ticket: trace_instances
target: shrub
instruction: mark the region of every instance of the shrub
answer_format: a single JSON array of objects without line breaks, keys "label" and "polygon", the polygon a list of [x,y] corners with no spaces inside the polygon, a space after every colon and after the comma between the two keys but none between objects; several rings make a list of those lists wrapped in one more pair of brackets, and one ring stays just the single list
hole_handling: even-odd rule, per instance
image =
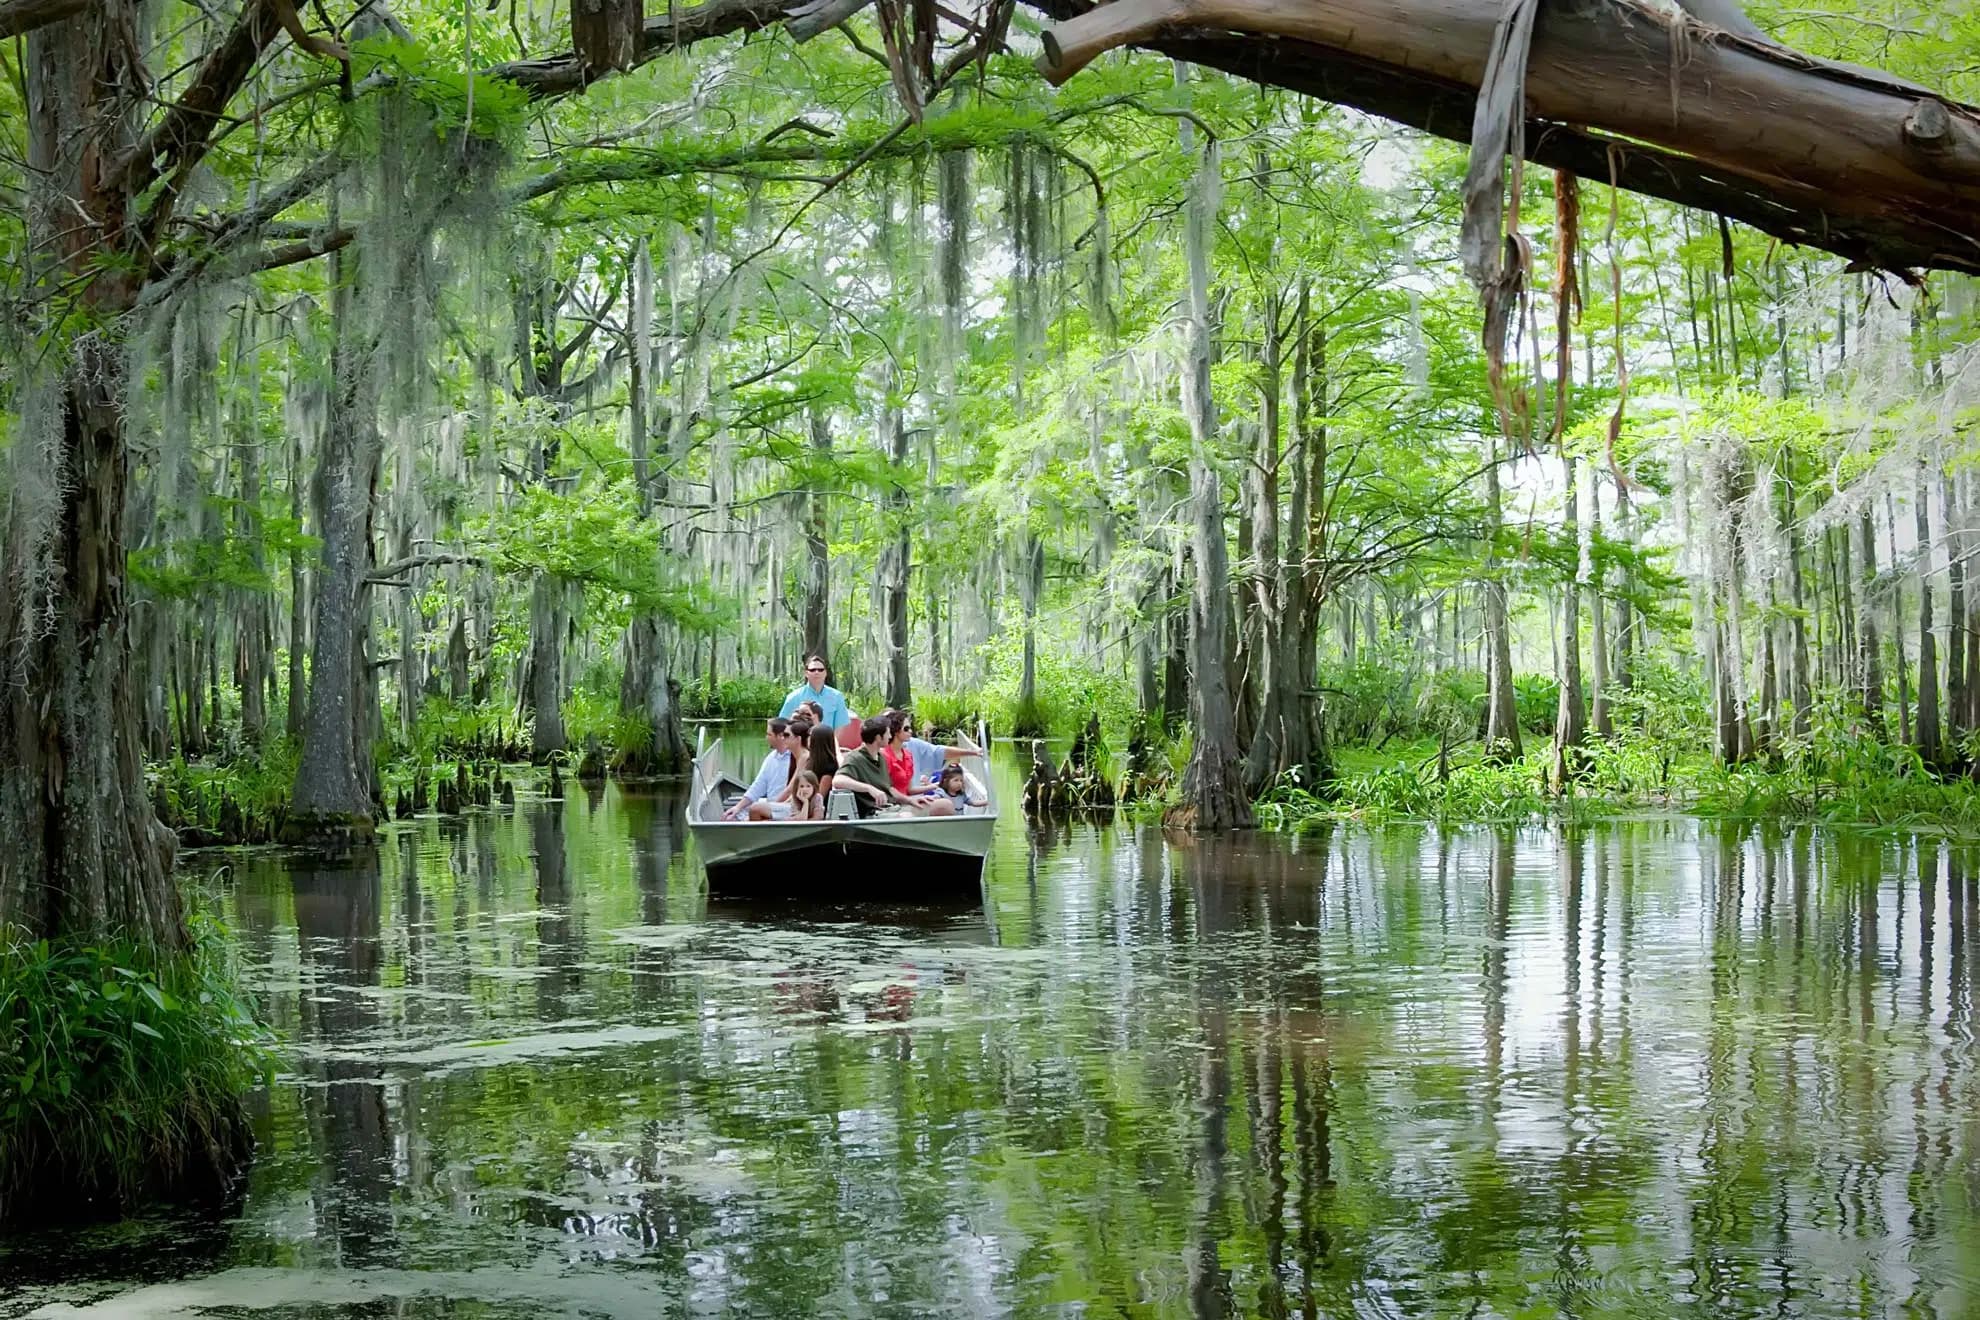
[{"label": "shrub", "polygon": [[403,752],[412,761],[423,764],[489,749],[504,750],[525,734],[507,702],[459,702],[436,696],[420,703],[410,744]]},{"label": "shrub", "polygon": [[1551,737],[1556,727],[1560,696],[1559,683],[1553,676],[1541,674],[1515,675],[1514,683],[1516,714],[1520,727]]},{"label": "shrub", "polygon": [[239,995],[228,942],[217,923],[198,918],[189,953],[157,955],[131,943],[32,940],[16,929],[0,941],[0,1222],[30,1207],[121,1208],[149,1195],[223,1193],[246,1153],[247,1132],[238,1097],[268,1073],[268,1037]]},{"label": "shrub", "polygon": [[151,768],[149,779],[153,805],[161,820],[172,828],[209,841],[262,842],[274,838],[286,813],[299,757],[299,746],[290,739],[273,739],[258,754],[212,763],[190,763],[179,757]]},{"label": "shrub", "polygon": [[574,757],[581,756],[593,738],[617,758],[642,752],[652,743],[651,725],[638,715],[625,712],[621,707],[617,695],[581,688],[565,699],[562,711],[564,721],[566,742]]},{"label": "shrub", "polygon": [[776,715],[792,686],[778,679],[738,675],[722,679],[711,689],[704,676],[685,684],[682,694],[683,713],[686,718],[716,720],[749,719],[765,719]]},{"label": "shrub", "polygon": [[912,710],[924,729],[939,731],[945,736],[958,728],[973,736],[979,719],[990,722],[987,703],[980,692],[971,690],[949,690],[920,694],[912,704]]},{"label": "shrub", "polygon": [[1139,722],[1139,708],[1132,684],[1125,675],[1103,669],[1087,660],[1069,655],[1041,640],[1036,655],[1036,708],[1028,712],[1019,708],[1022,667],[1022,636],[1014,627],[994,638],[983,650],[988,675],[979,696],[994,732],[1003,735],[1029,721],[1053,737],[1073,737],[1091,718],[1099,718],[1105,742],[1111,747],[1124,747],[1130,732]]}]

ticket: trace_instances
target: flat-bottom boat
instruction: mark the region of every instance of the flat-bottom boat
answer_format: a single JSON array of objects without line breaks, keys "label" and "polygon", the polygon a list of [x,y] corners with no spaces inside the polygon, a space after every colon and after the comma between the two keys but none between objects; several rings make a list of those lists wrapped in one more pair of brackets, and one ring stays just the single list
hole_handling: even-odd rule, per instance
[{"label": "flat-bottom boat", "polygon": [[[955,816],[926,816],[899,808],[861,819],[853,815],[850,792],[834,792],[830,819],[794,821],[729,821],[722,819],[725,808],[743,793],[745,786],[721,771],[721,740],[698,744],[687,810],[687,826],[708,873],[711,897],[827,897],[900,903],[945,902],[980,894],[982,865],[992,843],[998,813],[984,751],[964,760],[970,794],[987,804]],[[986,745],[979,727],[978,747]]]}]

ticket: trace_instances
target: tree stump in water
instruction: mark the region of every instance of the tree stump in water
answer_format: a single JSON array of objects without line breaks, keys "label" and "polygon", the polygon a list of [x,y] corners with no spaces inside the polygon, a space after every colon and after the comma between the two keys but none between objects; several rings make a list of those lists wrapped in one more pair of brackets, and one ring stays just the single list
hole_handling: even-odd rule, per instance
[{"label": "tree stump in water", "polygon": [[1095,763],[1101,734],[1098,718],[1090,718],[1077,736],[1059,772],[1057,799],[1063,809],[1090,810],[1111,810],[1115,802],[1114,788]]},{"label": "tree stump in water", "polygon": [[596,734],[587,735],[584,752],[575,774],[581,783],[600,783],[606,778],[606,760],[602,746]]},{"label": "tree stump in water", "polygon": [[1042,741],[1034,741],[1032,748],[1032,767],[1023,789],[1022,798],[1023,810],[1028,817],[1037,818],[1055,814],[1059,809],[1058,780],[1047,755]]},{"label": "tree stump in water", "polygon": [[313,856],[325,859],[340,859],[371,851],[375,845],[375,819],[370,814],[314,811],[293,812],[284,820],[278,840]]}]

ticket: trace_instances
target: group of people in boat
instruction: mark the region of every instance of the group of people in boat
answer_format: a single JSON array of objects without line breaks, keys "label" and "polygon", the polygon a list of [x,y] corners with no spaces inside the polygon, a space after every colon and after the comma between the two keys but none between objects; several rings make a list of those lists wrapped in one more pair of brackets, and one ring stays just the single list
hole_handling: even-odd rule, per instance
[{"label": "group of people in boat", "polygon": [[938,744],[917,736],[914,718],[905,710],[888,710],[865,720],[853,715],[842,693],[827,683],[828,667],[820,655],[806,657],[804,680],[787,697],[779,714],[766,723],[767,755],[741,799],[724,811],[724,820],[781,821],[826,819],[834,790],[848,792],[861,819],[890,808],[926,816],[953,816],[985,804],[958,762],[981,751],[966,740],[957,745]]}]

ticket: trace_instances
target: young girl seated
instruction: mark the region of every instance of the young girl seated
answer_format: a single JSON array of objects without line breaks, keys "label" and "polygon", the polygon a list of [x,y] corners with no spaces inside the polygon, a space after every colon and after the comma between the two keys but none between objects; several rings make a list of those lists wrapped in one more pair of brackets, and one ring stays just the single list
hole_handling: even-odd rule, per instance
[{"label": "young girl seated", "polygon": [[824,803],[819,791],[819,780],[817,775],[810,770],[803,770],[797,775],[792,786],[791,811],[790,819],[801,820],[822,820]]},{"label": "young girl seated", "polygon": [[957,815],[963,814],[965,807],[982,807],[987,804],[984,799],[970,794],[962,766],[951,764],[943,767],[936,778],[936,796],[948,800]]}]

